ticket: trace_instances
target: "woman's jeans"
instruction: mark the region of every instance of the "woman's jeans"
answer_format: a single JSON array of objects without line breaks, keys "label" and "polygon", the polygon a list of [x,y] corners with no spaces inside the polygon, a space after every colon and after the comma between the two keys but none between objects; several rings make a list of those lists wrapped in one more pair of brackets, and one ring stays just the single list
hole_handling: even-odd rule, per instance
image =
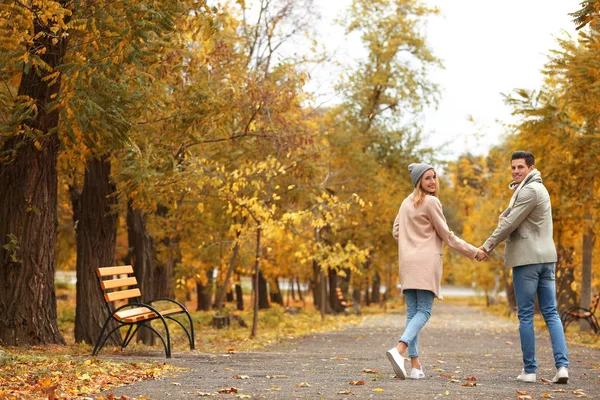
[{"label": "woman's jeans", "polygon": [[407,308],[407,321],[405,330],[400,340],[408,345],[408,354],[409,358],[418,357],[418,335],[419,333],[430,317],[434,299],[434,293],[428,290],[408,289],[404,291]]},{"label": "woman's jeans", "polygon": [[538,366],[535,355],[535,335],[533,322],[534,316],[534,303],[537,294],[539,308],[548,328],[553,351],[556,368],[568,367],[568,355],[563,328],[556,308],[555,269],[555,263],[544,263],[513,267],[513,282],[518,309],[519,329],[525,373],[535,373]]}]

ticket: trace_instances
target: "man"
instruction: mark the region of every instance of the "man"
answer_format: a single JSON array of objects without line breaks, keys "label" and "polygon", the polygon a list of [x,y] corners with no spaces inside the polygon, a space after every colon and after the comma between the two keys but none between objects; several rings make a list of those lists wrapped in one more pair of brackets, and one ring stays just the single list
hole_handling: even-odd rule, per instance
[{"label": "man", "polygon": [[532,383],[537,381],[536,371],[538,366],[535,355],[535,336],[533,323],[535,298],[537,293],[539,307],[549,331],[557,373],[551,382],[564,384],[568,382],[568,354],[563,329],[556,307],[555,266],[557,255],[552,236],[553,228],[550,198],[547,190],[543,184],[540,172],[536,168],[533,154],[526,151],[515,151],[511,157],[511,166],[513,181],[509,186],[514,192],[508,207],[500,216],[498,226],[481,248],[488,254],[496,248],[498,244],[508,238],[505,249],[505,266],[513,269],[513,282],[518,309],[519,329],[524,367],[517,380]]}]

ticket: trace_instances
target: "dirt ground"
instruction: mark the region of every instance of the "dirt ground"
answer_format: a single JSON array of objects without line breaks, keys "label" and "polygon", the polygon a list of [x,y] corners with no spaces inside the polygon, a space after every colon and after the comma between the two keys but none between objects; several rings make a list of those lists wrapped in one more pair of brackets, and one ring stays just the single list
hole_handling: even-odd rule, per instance
[{"label": "dirt ground", "polygon": [[[317,334],[278,345],[261,352],[229,354],[225,353],[177,352],[165,362],[191,370],[161,380],[147,381],[111,390],[100,395],[107,397],[109,393],[119,397],[123,395],[153,399],[247,398],[285,399],[481,399],[553,398],[558,399],[592,398],[600,399],[600,350],[569,346],[570,380],[566,386],[543,382],[554,377],[555,369],[547,331],[537,331],[538,382],[529,384],[517,382],[515,378],[521,370],[522,364],[517,321],[499,318],[472,307],[436,302],[429,322],[421,333],[419,346],[421,359],[426,378],[421,380],[399,380],[395,376],[384,352],[397,343],[405,324],[405,314],[401,313],[365,317],[360,324],[341,331]],[[157,351],[153,358],[161,357],[161,353]]]}]

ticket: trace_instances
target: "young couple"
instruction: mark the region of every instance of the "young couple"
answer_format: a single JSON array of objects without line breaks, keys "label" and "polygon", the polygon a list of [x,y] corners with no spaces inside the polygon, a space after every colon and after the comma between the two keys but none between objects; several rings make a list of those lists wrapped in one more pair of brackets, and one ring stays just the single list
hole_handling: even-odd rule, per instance
[{"label": "young couple", "polygon": [[[401,285],[407,307],[407,318],[406,327],[397,346],[387,351],[387,355],[397,376],[401,379],[420,379],[425,377],[419,360],[418,345],[418,334],[430,317],[434,298],[441,299],[440,288],[442,273],[442,247],[444,243],[468,257],[484,261],[501,242],[508,238],[505,250],[505,265],[513,270],[513,283],[518,307],[519,329],[524,367],[517,381],[536,383],[535,335],[533,323],[535,298],[537,294],[540,309],[549,331],[557,371],[552,383],[568,383],[568,354],[563,330],[556,306],[555,277],[556,249],[552,238],[553,230],[550,196],[542,182],[541,174],[535,167],[534,156],[528,151],[515,151],[511,157],[512,182],[509,186],[514,192],[507,209],[500,215],[497,228],[481,247],[476,248],[454,235],[448,228],[438,196],[438,185],[436,172],[432,166],[425,164],[410,164],[408,168],[415,190],[403,201],[393,226],[393,235],[398,243]],[[404,354],[410,358],[411,369],[408,375],[404,365]]]}]

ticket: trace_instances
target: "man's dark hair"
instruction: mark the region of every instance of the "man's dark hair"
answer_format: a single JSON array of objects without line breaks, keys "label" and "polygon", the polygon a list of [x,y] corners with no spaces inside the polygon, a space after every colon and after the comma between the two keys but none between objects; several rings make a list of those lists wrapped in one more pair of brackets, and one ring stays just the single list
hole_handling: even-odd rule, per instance
[{"label": "man's dark hair", "polygon": [[535,164],[535,160],[533,154],[531,153],[532,152],[519,150],[512,153],[511,160],[522,159],[526,160],[525,161],[527,166],[530,167]]}]

